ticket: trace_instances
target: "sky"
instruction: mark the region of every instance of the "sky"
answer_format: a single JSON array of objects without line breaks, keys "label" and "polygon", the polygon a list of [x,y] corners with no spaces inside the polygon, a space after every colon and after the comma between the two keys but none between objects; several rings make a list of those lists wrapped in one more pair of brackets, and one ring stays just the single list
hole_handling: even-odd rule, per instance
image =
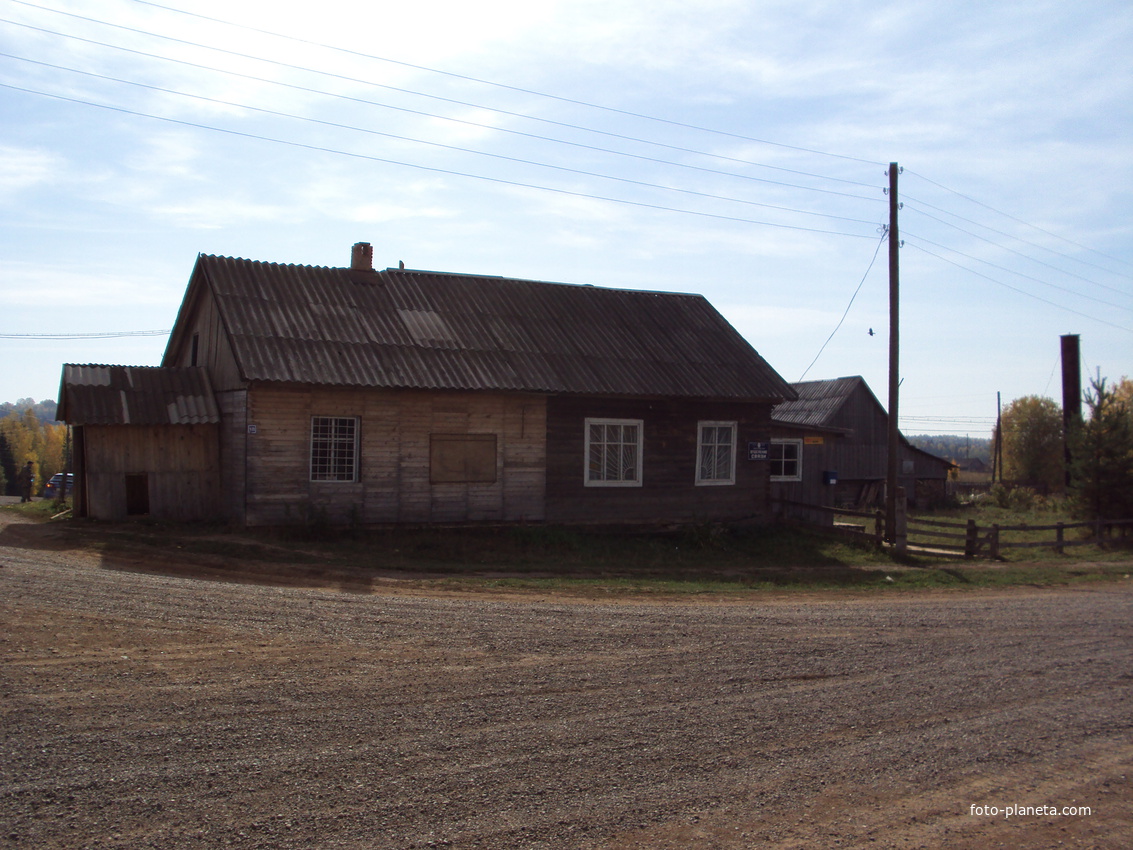
[{"label": "sky", "polygon": [[889,380],[889,163],[898,163],[900,428],[905,434],[991,435],[998,404],[1034,394],[1061,400],[1060,336],[1079,335],[1084,379],[1133,377],[1133,4],[1117,2],[858,2],[854,0],[596,0],[265,3],[257,0],[0,0],[0,401],[56,399],[62,363],[158,364],[197,255],[212,254],[283,263],[346,267],[354,242],[373,243],[375,265],[704,295],[788,382],[861,375],[886,406]]}]

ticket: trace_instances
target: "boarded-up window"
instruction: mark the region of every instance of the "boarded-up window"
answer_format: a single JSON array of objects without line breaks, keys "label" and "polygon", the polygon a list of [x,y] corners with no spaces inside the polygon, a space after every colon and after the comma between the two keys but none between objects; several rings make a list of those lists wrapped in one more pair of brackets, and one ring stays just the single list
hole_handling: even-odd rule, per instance
[{"label": "boarded-up window", "polygon": [[497,440],[495,434],[433,434],[430,438],[430,482],[434,484],[451,483],[494,483],[497,479]]}]

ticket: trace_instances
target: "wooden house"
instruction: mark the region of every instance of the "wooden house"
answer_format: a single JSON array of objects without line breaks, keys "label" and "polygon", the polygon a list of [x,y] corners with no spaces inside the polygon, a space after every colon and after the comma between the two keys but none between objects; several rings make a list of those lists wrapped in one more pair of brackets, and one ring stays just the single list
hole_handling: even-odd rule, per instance
[{"label": "wooden house", "polygon": [[[888,414],[861,376],[792,384],[797,397],[779,404],[772,413],[771,474],[773,498],[809,504],[863,510],[884,504],[888,462]],[[917,507],[929,507],[945,500],[950,462],[913,447],[902,435],[899,440],[898,485],[905,489],[907,500]]]},{"label": "wooden house", "polygon": [[201,255],[195,266],[160,369],[199,370],[207,376],[218,414],[219,512],[236,525],[278,525],[320,519],[337,524],[504,522],[621,523],[763,520],[769,518],[770,465],[744,448],[770,441],[772,405],[795,396],[790,387],[702,296],[622,290],[482,276],[395,269],[373,270],[369,244],[357,244],[347,268],[289,265]]}]

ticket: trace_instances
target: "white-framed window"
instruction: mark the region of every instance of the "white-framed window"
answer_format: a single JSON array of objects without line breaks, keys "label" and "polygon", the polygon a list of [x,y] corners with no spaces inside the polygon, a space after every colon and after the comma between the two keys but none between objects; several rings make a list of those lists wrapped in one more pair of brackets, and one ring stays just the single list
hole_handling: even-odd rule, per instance
[{"label": "white-framed window", "polygon": [[737,422],[701,421],[698,425],[697,464],[696,485],[730,485],[735,483]]},{"label": "white-framed window", "polygon": [[802,440],[772,440],[770,444],[769,460],[770,464],[770,476],[772,481],[798,481],[802,479]]},{"label": "white-framed window", "polygon": [[353,482],[358,480],[358,453],[359,421],[357,417],[313,416],[311,420],[310,465],[310,480],[317,481]]},{"label": "white-framed window", "polygon": [[585,452],[586,464],[584,481],[586,486],[616,486],[639,487],[642,483],[642,454],[643,420],[586,418],[585,423]]}]

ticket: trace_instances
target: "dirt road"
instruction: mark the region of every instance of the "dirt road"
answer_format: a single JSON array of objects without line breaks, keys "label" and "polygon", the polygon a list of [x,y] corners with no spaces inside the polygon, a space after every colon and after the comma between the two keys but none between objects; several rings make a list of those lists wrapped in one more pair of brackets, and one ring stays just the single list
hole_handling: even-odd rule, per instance
[{"label": "dirt road", "polygon": [[[1133,581],[1074,589],[936,594],[794,595],[736,604],[599,603],[561,598],[413,595],[390,583],[368,592],[228,583],[180,574],[127,571],[90,553],[40,548],[32,528],[0,528],[0,848],[565,848],[1062,847],[1133,847]],[[1010,817],[1006,806],[1055,806]],[[1088,807],[1089,814],[1062,814],[1063,807]]]}]

